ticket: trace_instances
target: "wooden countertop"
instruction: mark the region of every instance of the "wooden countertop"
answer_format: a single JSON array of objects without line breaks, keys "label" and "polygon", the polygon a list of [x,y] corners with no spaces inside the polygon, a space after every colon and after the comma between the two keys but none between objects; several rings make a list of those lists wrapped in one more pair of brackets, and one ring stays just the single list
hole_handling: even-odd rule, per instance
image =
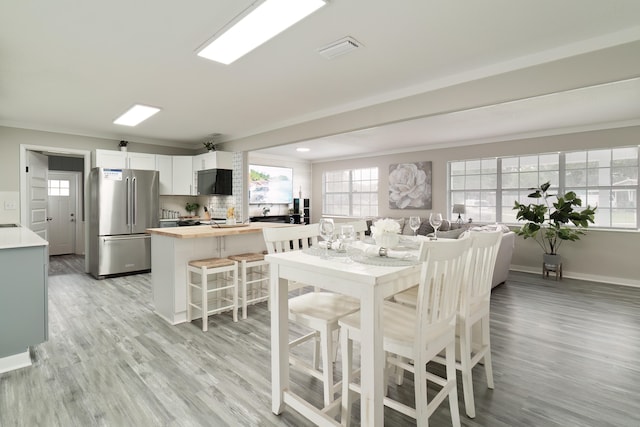
[{"label": "wooden countertop", "polygon": [[237,226],[231,227],[221,224],[220,228],[214,226],[208,225],[162,228],[152,228],[145,230],[152,235],[158,235],[182,239],[215,237],[255,233],[262,233],[262,228],[281,227],[285,227],[292,226],[292,224],[263,222],[255,222],[245,226]]}]

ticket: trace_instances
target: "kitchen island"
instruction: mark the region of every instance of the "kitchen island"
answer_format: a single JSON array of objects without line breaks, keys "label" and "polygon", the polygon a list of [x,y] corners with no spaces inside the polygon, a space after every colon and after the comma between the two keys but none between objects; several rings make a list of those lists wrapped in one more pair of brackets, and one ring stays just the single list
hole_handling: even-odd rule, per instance
[{"label": "kitchen island", "polygon": [[0,373],[32,365],[28,347],[42,343],[48,339],[48,293],[47,289],[48,269],[48,242],[29,229],[15,224],[0,224],[0,269],[2,276],[0,283]]},{"label": "kitchen island", "polygon": [[185,322],[187,318],[187,289],[186,282],[187,278],[186,267],[187,263],[192,260],[216,257],[222,257],[249,252],[261,252],[266,250],[262,232],[263,228],[291,226],[283,223],[265,223],[239,224],[235,226],[228,226],[222,223],[217,226],[205,225],[185,227],[163,228],[153,228],[145,230],[151,235],[151,275],[154,307],[157,314],[168,322],[173,325]]}]

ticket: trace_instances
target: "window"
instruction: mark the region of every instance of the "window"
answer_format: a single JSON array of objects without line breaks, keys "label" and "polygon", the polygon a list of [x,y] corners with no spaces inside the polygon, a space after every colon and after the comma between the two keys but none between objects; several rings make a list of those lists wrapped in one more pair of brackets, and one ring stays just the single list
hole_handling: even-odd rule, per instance
[{"label": "window", "polygon": [[48,180],[48,196],[69,196],[69,180]]},{"label": "window", "polygon": [[359,217],[372,216],[377,216],[378,208],[378,168],[361,169],[329,171],[323,173],[322,190],[323,204],[322,213],[328,215],[353,216]]},{"label": "window", "polygon": [[605,228],[640,229],[638,210],[638,194],[639,146],[608,149],[586,150],[561,153],[551,153],[449,162],[449,204],[465,204],[465,218],[471,218],[476,222],[492,222],[517,223],[513,208],[515,200],[526,204],[531,189],[549,180],[553,193],[563,194],[572,190],[582,199],[583,205],[597,206],[595,226]]},{"label": "window", "polygon": [[461,204],[465,205],[465,214],[467,218],[472,218],[476,221],[489,222],[495,222],[497,201],[496,193],[497,183],[497,159],[484,159],[482,160],[474,160],[450,163],[450,196],[452,204]]}]

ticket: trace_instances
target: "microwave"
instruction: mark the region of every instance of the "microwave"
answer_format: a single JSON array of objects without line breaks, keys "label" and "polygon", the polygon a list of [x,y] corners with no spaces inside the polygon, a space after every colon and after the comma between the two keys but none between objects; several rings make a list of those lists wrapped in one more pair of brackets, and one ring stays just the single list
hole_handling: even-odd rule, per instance
[{"label": "microwave", "polygon": [[198,171],[197,176],[197,195],[232,195],[232,170],[228,169],[208,169]]}]

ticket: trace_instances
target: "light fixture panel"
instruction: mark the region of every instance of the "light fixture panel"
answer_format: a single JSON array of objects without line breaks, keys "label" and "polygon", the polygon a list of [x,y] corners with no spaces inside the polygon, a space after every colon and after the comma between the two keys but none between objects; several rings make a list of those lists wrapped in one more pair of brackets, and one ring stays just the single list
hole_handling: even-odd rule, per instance
[{"label": "light fixture panel", "polygon": [[113,121],[114,124],[129,126],[135,126],[147,119],[155,114],[160,111],[160,108],[154,107],[138,104],[133,106],[123,114]]},{"label": "light fixture panel", "polygon": [[326,4],[326,0],[266,0],[261,2],[257,2],[252,5],[249,12],[245,11],[238,20],[234,20],[224,28],[228,28],[197,53],[199,56],[228,65],[304,18]]}]

